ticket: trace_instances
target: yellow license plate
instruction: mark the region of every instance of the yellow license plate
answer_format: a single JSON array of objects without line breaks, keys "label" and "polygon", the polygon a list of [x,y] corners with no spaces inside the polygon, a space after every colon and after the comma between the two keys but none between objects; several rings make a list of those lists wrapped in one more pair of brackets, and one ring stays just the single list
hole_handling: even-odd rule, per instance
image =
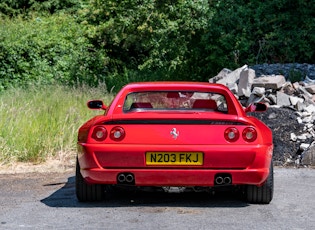
[{"label": "yellow license plate", "polygon": [[146,155],[146,164],[149,165],[203,165],[203,153],[201,152],[147,152]]}]

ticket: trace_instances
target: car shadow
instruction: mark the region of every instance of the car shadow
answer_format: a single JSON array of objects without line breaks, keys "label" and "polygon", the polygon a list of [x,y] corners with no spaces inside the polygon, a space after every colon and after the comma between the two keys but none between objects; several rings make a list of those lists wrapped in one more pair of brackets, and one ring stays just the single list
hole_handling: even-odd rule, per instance
[{"label": "car shadow", "polygon": [[[50,207],[87,207],[85,208],[94,207],[108,207],[106,208],[115,207],[182,207],[217,208],[215,207],[240,208],[248,206],[250,205],[243,201],[239,192],[233,191],[200,192],[167,193],[162,191],[146,191],[133,188],[134,189],[118,189],[107,191],[105,195],[106,198],[102,201],[96,202],[79,202],[76,197],[75,192],[75,177],[69,177],[64,186],[54,192],[49,196],[41,200],[41,202]],[[54,186],[63,183],[55,183],[53,184],[47,184],[42,186]]]}]

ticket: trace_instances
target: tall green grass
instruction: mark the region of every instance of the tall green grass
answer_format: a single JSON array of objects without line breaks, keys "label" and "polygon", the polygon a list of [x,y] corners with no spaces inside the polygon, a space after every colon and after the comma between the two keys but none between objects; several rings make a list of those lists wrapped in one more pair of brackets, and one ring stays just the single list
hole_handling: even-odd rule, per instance
[{"label": "tall green grass", "polygon": [[89,110],[86,105],[86,102],[91,99],[101,99],[108,104],[111,100],[113,96],[106,93],[106,87],[90,88],[86,87],[76,88],[71,88],[63,86],[47,86],[43,88],[13,89],[0,93],[0,160],[2,163],[21,162],[31,162],[38,163],[44,161],[49,157],[53,157],[59,154],[73,154],[76,150],[77,130],[86,120],[97,114],[101,114],[102,111]]}]

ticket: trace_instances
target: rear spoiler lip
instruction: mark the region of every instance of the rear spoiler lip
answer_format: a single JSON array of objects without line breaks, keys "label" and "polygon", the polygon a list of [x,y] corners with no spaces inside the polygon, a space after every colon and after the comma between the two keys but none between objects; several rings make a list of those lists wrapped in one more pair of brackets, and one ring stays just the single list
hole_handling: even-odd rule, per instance
[{"label": "rear spoiler lip", "polygon": [[173,120],[159,119],[148,119],[144,120],[142,119],[140,120],[112,120],[104,122],[102,123],[105,125],[107,124],[112,125],[116,125],[135,124],[133,125],[142,124],[158,125],[165,124],[172,124],[177,125],[175,124],[192,125],[251,125],[248,123],[237,121],[222,120],[218,120],[194,119]]}]

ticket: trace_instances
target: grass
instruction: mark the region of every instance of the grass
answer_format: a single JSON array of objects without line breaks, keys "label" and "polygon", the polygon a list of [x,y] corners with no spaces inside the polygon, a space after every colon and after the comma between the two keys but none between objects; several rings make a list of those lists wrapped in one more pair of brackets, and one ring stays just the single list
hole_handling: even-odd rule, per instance
[{"label": "grass", "polygon": [[44,161],[48,158],[54,157],[61,154],[73,154],[76,150],[77,130],[86,120],[97,114],[101,114],[102,111],[89,110],[86,105],[86,102],[91,99],[101,99],[108,105],[114,95],[106,94],[105,87],[91,88],[86,87],[78,88],[71,88],[63,86],[48,86],[43,88],[15,89],[5,91],[0,94],[0,160],[3,164],[15,162],[28,162],[39,163]]}]

